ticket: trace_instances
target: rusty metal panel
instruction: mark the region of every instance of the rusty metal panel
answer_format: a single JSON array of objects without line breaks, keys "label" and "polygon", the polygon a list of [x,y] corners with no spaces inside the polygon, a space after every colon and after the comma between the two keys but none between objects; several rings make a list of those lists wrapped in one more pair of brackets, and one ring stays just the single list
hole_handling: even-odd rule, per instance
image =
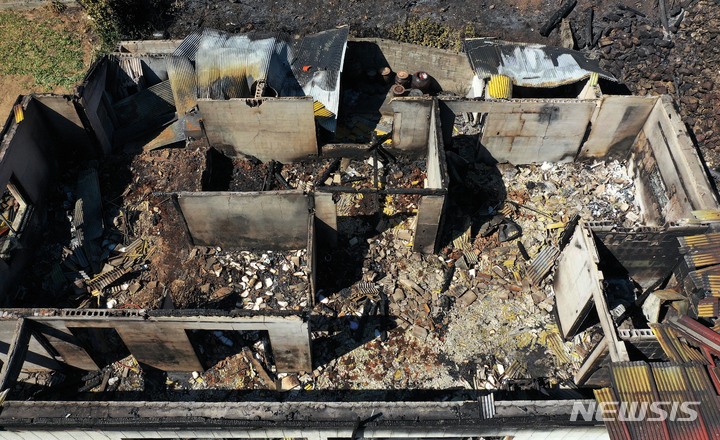
[{"label": "rusty metal panel", "polygon": [[700,410],[701,416],[710,438],[715,439],[720,439],[720,398],[708,375],[706,367],[698,364],[686,365],[684,369],[688,383],[694,394],[697,400],[701,401]]},{"label": "rusty metal panel", "polygon": [[[656,363],[652,365],[652,370],[660,402],[695,402],[697,398],[692,391],[692,388],[684,372],[685,368],[681,364],[665,363]],[[671,439],[704,440],[709,440],[707,429],[701,417],[694,420],[678,420],[670,417],[666,423]]]},{"label": "rusty metal panel", "polygon": [[675,362],[685,362],[694,361],[706,363],[704,356],[695,348],[689,346],[678,338],[677,334],[668,324],[659,324],[651,323],[650,326],[658,341],[669,359]]},{"label": "rusty metal panel", "polygon": [[[612,365],[611,372],[613,387],[620,402],[643,402],[647,404],[660,401],[650,367],[646,362],[620,362]],[[640,420],[642,421],[625,422],[632,439],[646,439],[651,440],[670,439],[667,426],[663,421]]]},{"label": "rusty metal panel", "polygon": [[[623,421],[616,417],[605,417],[605,414],[603,413],[604,422],[611,440],[631,440],[631,437],[627,427]],[[611,388],[602,388],[593,391],[596,399],[599,404],[611,405],[619,400]]]},{"label": "rusty metal panel", "polygon": [[547,246],[541,250],[538,254],[532,261],[527,271],[531,282],[533,285],[537,285],[548,275],[554,264],[560,254],[560,250],[554,246]]}]

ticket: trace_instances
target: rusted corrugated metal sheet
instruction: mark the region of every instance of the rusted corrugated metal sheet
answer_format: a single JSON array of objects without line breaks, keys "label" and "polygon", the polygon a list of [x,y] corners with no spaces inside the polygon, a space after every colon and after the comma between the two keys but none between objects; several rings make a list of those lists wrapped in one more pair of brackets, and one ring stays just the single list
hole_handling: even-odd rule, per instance
[{"label": "rusted corrugated metal sheet", "polygon": [[559,249],[553,246],[547,246],[538,253],[532,261],[527,269],[527,273],[532,285],[538,285],[548,274],[552,268],[560,253]]},{"label": "rusted corrugated metal sheet", "polygon": [[488,38],[464,39],[464,49],[470,63],[478,78],[483,79],[489,78],[493,75],[505,75],[511,78],[515,85],[530,87],[554,87],[579,81],[588,77],[593,73],[597,73],[599,77],[610,80],[617,81],[612,75],[600,68],[599,61],[589,59],[580,52],[567,49],[536,44],[513,43]]},{"label": "rusted corrugated metal sheet", "polygon": [[[630,434],[626,425],[620,418],[614,417],[609,417],[613,414],[603,414],[604,422],[609,434],[610,440],[627,440],[631,439]],[[594,390],[595,397],[598,403],[602,404],[611,405],[616,402],[618,402],[618,399],[614,392],[611,388],[603,388],[601,389]]]},{"label": "rusted corrugated metal sheet", "polygon": [[695,348],[689,346],[684,342],[679,339],[677,333],[668,324],[655,324],[651,323],[650,326],[666,354],[671,361],[680,362],[689,362],[693,361],[706,363],[706,360],[701,352]]},{"label": "rusted corrugated metal sheet", "polygon": [[[635,402],[649,404],[660,400],[656,390],[650,367],[646,362],[623,362],[613,364],[611,370],[613,388],[619,400],[623,402]],[[643,439],[654,440],[669,439],[668,428],[664,422],[646,420],[644,421],[629,421],[625,423],[633,439]]]},{"label": "rusted corrugated metal sheet", "polygon": [[701,402],[700,407],[700,413],[707,432],[710,439],[720,439],[720,399],[709,377],[705,366],[698,364],[685,365],[684,369],[689,387],[691,388],[696,399]]},{"label": "rusted corrugated metal sheet", "polygon": [[[694,393],[685,373],[685,366],[673,363],[654,363],[652,366],[652,371],[655,381],[656,387],[660,402],[677,402],[679,406],[683,403],[694,402],[698,399]],[[666,424],[670,435],[672,439],[702,440],[709,440],[708,430],[703,421],[702,416],[694,420],[681,420],[674,418],[668,418]],[[680,417],[685,418],[687,414],[681,414]],[[666,411],[672,408],[663,407]]]},{"label": "rusted corrugated metal sheet", "polygon": [[[611,373],[613,380],[613,387],[596,390],[595,395],[597,402],[609,405],[604,422],[612,439],[676,439],[699,440],[720,438],[720,401],[709,379],[705,367],[696,363],[691,364],[668,362],[661,363],[626,362],[612,364]],[[674,416],[662,418],[655,408],[659,408]],[[643,401],[645,405],[655,403],[655,407],[646,407],[642,409]],[[698,411],[698,417],[693,419],[691,411]]]},{"label": "rusted corrugated metal sheet", "polygon": [[678,241],[680,245],[680,253],[686,253],[694,249],[708,246],[713,247],[720,247],[720,233],[707,233],[709,234],[704,234],[682,237],[678,237]]},{"label": "rusted corrugated metal sheet", "polygon": [[694,271],[688,273],[687,277],[691,284],[691,288],[695,290],[703,290],[707,294],[716,297],[720,297],[720,266],[714,266]]}]

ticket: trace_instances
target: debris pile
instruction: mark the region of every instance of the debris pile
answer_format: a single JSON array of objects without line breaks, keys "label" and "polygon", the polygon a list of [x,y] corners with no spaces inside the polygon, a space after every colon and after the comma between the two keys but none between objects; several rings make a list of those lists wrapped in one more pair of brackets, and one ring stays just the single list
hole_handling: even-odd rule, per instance
[{"label": "debris pile", "polygon": [[655,8],[646,14],[641,15],[628,10],[608,14],[602,18],[608,25],[598,37],[599,55],[602,66],[638,95],[653,94],[669,94],[675,98],[684,122],[690,127],[712,171],[720,166],[719,153],[717,149],[720,139],[720,126],[715,114],[720,97],[717,87],[720,76],[714,66],[718,63],[717,48],[717,29],[720,24],[720,14],[715,3],[707,0],[690,0],[668,3],[665,13],[666,21],[662,17],[663,13]]},{"label": "debris pile", "polygon": [[565,222],[578,213],[586,221],[597,221],[608,220],[625,227],[635,227],[640,217],[640,211],[635,199],[635,187],[625,164],[617,161],[608,162],[548,164],[513,167],[501,165],[500,170],[507,187],[508,201],[521,210],[525,207],[530,208],[538,220],[556,219]]}]

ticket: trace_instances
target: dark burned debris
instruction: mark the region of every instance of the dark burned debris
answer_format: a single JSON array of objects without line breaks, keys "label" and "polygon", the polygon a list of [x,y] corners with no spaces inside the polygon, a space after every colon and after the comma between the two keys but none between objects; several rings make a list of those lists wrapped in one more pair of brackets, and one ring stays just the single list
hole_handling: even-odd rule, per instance
[{"label": "dark burned debris", "polygon": [[[260,391],[449,390],[568,393],[579,399],[578,386],[608,387],[619,362],[673,360],[693,356],[669,341],[680,331],[691,345],[707,344],[709,328],[693,318],[713,324],[718,312],[713,255],[718,202],[668,99],[605,95],[592,78],[598,65],[589,62],[571,71],[574,81],[586,81],[573,97],[523,99],[486,97],[483,90],[500,73],[473,61],[475,100],[450,94],[402,96],[376,104],[381,117],[368,121],[367,144],[312,144],[313,155],[301,150],[295,158],[256,159],[257,147],[214,142],[205,127],[205,117],[217,136],[233,129],[264,142],[273,135],[264,128],[223,122],[214,107],[273,118],[272,108],[314,121],[309,132],[301,123],[289,133],[315,142],[318,105],[305,99],[305,115],[294,107],[305,98],[249,96],[256,79],[243,73],[241,97],[196,97],[197,107],[179,111],[155,130],[177,122],[184,142],[147,148],[138,140],[123,143],[96,161],[64,161],[47,200],[48,222],[12,306],[0,320],[45,337],[72,368],[57,367],[58,374],[22,374],[13,394],[45,401],[70,392],[79,400],[97,397],[134,400],[214,399],[231,389],[260,399]],[[2,213],[8,234],[24,206],[16,186],[2,195]],[[284,155],[302,142],[275,139],[262,153]],[[145,57],[142,72],[159,74],[164,58]],[[472,40],[479,48],[501,46],[520,51],[518,45]],[[356,121],[338,116],[338,136]],[[121,103],[143,92],[112,97]],[[195,56],[185,41],[185,63]],[[261,77],[272,87],[270,67]],[[107,61],[102,69],[126,70]],[[371,90],[386,89],[376,81]]]}]

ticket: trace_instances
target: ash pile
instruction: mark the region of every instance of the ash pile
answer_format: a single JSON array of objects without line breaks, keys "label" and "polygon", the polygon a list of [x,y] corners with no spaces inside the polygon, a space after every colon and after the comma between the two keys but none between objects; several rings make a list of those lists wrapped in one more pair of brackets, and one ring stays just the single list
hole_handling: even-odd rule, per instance
[{"label": "ash pile", "polygon": [[[632,7],[621,4],[606,8],[595,6],[584,8],[576,7],[568,14],[566,19],[572,32],[564,32],[563,45],[587,51],[591,57],[600,59],[600,66],[612,74],[636,95],[653,95],[668,94],[674,97],[683,120],[693,133],[716,180],[718,180],[720,128],[716,115],[716,110],[720,97],[717,87],[720,77],[715,67],[719,60],[717,52],[717,30],[720,25],[720,13],[715,2],[707,0],[662,0],[656,4],[636,2]],[[561,23],[560,34],[564,30]]]},{"label": "ash pile", "polygon": [[[196,301],[203,301],[206,307],[222,309],[232,308],[258,311],[263,310],[303,310],[308,304],[309,282],[305,250],[280,252],[276,251],[257,252],[243,251],[224,251],[220,248],[197,247],[191,250],[185,265],[202,267],[209,276],[199,278],[201,284],[193,292]],[[186,279],[173,282],[183,284],[177,287],[171,283],[169,287],[172,293],[179,295],[186,291],[185,286],[191,280]]]}]

